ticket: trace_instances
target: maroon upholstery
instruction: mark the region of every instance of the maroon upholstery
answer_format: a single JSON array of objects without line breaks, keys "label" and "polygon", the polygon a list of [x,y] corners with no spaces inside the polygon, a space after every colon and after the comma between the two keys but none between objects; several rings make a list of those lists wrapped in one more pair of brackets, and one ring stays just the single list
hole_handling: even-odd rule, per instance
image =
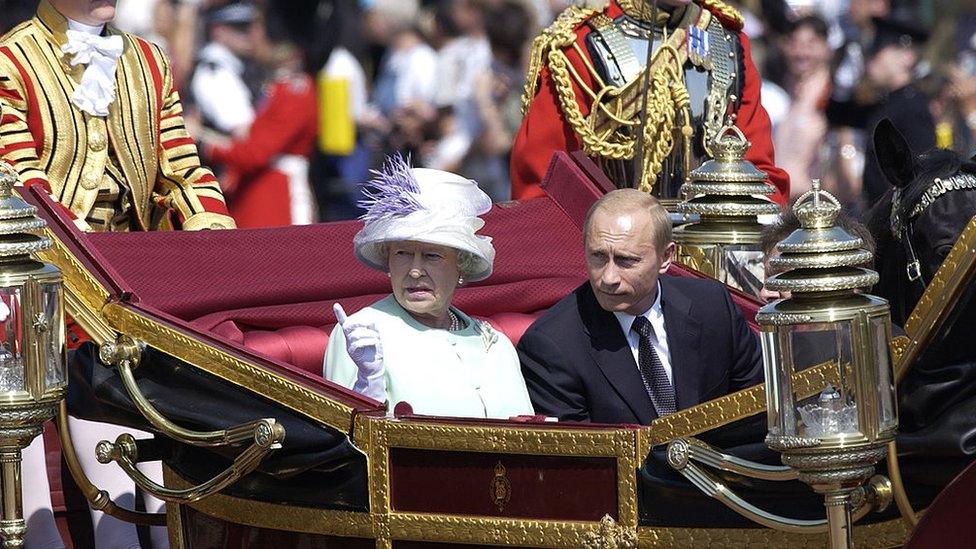
[{"label": "maroon upholstery", "polygon": [[505,335],[515,346],[528,328],[544,311],[536,311],[538,312],[528,314],[514,313],[500,313],[486,318],[493,328]]},{"label": "maroon upholstery", "polygon": [[[296,366],[312,374],[321,374],[323,366],[324,354],[334,325],[321,327],[303,326],[292,326],[274,330],[252,330],[241,332],[229,322],[217,327],[215,331],[231,338],[240,338],[244,346],[263,355]],[[501,313],[481,319],[489,322],[493,327],[511,340],[516,345],[521,336],[543,311],[530,314],[518,313]]]},{"label": "maroon upholstery", "polygon": [[252,330],[242,334],[244,346],[264,355],[295,366],[310,373],[322,374],[324,353],[328,343],[330,331],[319,328],[307,326],[293,326],[272,331],[264,330]]}]

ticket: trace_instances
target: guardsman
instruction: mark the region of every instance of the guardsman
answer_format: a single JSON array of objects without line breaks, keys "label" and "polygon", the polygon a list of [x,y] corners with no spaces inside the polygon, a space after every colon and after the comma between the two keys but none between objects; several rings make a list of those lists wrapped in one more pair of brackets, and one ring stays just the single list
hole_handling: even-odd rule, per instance
[{"label": "guardsman", "polygon": [[749,42],[742,30],[743,18],[737,11],[717,0],[611,0],[603,11],[570,6],[534,42],[523,100],[525,116],[513,147],[511,170],[513,198],[525,198],[542,195],[539,185],[554,150],[582,150],[597,161],[618,187],[636,187],[666,199],[676,199],[685,175],[709,155],[706,146],[728,120],[734,120],[752,145],[746,158],[769,175],[769,182],[777,189],[773,199],[783,205],[789,195],[789,176],[774,164],[769,118],[760,102],[761,79],[751,59]]}]

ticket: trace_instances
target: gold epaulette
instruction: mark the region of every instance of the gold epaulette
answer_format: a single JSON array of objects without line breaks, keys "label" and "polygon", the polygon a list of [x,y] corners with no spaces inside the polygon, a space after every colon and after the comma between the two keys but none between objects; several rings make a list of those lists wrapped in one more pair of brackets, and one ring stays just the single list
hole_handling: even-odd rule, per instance
[{"label": "gold epaulette", "polygon": [[562,48],[571,46],[576,40],[575,30],[578,25],[587,19],[597,14],[600,10],[571,6],[562,12],[550,26],[545,29],[533,40],[522,98],[522,114],[527,113],[529,105],[537,90],[539,75],[548,52],[553,48]]},{"label": "gold epaulette", "polygon": [[735,8],[727,4],[721,0],[695,0],[699,5],[713,14],[723,23],[723,26],[729,27],[733,30],[738,31],[742,30],[745,21],[743,15]]}]

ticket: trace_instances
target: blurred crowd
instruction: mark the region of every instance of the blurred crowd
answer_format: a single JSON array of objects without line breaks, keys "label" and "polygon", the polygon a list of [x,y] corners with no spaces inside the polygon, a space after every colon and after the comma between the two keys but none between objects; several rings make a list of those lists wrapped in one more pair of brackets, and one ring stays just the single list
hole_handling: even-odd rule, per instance
[{"label": "blurred crowd", "polygon": [[[453,171],[476,180],[495,202],[509,199],[509,151],[521,119],[520,99],[531,40],[567,6],[584,0],[274,0],[245,2],[221,0],[120,0],[116,26],[160,44],[171,58],[174,79],[184,100],[187,123],[206,161],[216,170],[240,226],[279,225],[356,217],[359,186],[392,150],[409,154],[414,165]],[[859,216],[883,190],[872,156],[868,129],[882,117],[891,117],[919,152],[935,145],[969,153],[976,140],[976,0],[743,0],[731,2],[745,14],[754,57],[763,77],[763,103],[771,116],[777,163],[791,174],[793,195],[807,191],[813,177],[844,201],[851,213]],[[31,15],[37,0],[5,0],[0,30],[5,30]]]}]

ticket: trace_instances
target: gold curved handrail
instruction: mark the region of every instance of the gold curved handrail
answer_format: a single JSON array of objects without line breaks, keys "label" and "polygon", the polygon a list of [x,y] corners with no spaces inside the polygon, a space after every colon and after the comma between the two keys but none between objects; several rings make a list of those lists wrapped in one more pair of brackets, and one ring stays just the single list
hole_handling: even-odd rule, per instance
[{"label": "gold curved handrail", "polygon": [[157,429],[170,438],[186,444],[204,447],[218,447],[239,443],[258,436],[258,429],[264,429],[264,424],[274,419],[261,419],[225,429],[214,431],[195,431],[183,428],[162,415],[142,393],[137,384],[132,369],[139,364],[145,346],[133,338],[123,334],[113,342],[106,342],[99,348],[99,357],[102,362],[114,366],[119,374],[125,389],[140,413]]},{"label": "gold curved handrail", "polygon": [[213,478],[199,485],[181,490],[174,490],[158,484],[139,471],[136,466],[138,462],[138,449],[134,437],[126,433],[119,436],[114,443],[101,440],[96,447],[96,455],[100,463],[106,464],[115,461],[140,488],[162,500],[174,503],[187,503],[200,500],[219,491],[255,469],[262,459],[272,451],[280,448],[285,436],[284,427],[272,418],[264,418],[229,428],[215,431],[196,431],[184,428],[174,423],[161,414],[141,392],[133,374],[133,368],[139,364],[145,346],[142,342],[122,333],[113,341],[106,341],[99,347],[99,359],[104,363],[114,366],[120,377],[127,393],[141,414],[164,435],[181,443],[204,447],[217,447],[238,444],[250,438],[254,442],[233,460],[231,465]]},{"label": "gold curved handrail", "polygon": [[[738,474],[748,478],[776,481],[795,480],[800,474],[788,466],[772,466],[739,458],[722,452],[697,439],[688,437],[675,439],[668,445],[668,464],[703,493],[719,501],[738,514],[763,526],[786,532],[802,534],[814,534],[828,532],[829,524],[827,519],[797,519],[770,512],[756,506],[739,496],[727,485],[699,466],[695,462],[717,469]],[[865,488],[860,488],[853,508],[852,521],[859,521],[872,510],[883,511],[890,501],[886,483],[881,478],[877,481],[872,480]]]},{"label": "gold curved handrail", "polygon": [[68,426],[67,404],[63,400],[60,405],[56,421],[64,458],[70,474],[92,508],[123,521],[136,524],[154,526],[166,526],[166,513],[150,513],[135,511],[119,506],[112,501],[107,491],[100,489],[94,485],[84,472],[75,449]]},{"label": "gold curved handrail", "polygon": [[115,461],[134,482],[145,491],[166,502],[181,504],[195,502],[218,492],[254,470],[267,454],[280,447],[285,434],[283,427],[271,418],[257,421],[258,426],[254,434],[254,443],[237,456],[229,467],[211,479],[200,484],[186,489],[171,489],[156,483],[137,469],[138,449],[134,437],[126,433],[119,436],[114,444],[108,441],[100,441],[95,450],[100,463],[106,464]]}]

